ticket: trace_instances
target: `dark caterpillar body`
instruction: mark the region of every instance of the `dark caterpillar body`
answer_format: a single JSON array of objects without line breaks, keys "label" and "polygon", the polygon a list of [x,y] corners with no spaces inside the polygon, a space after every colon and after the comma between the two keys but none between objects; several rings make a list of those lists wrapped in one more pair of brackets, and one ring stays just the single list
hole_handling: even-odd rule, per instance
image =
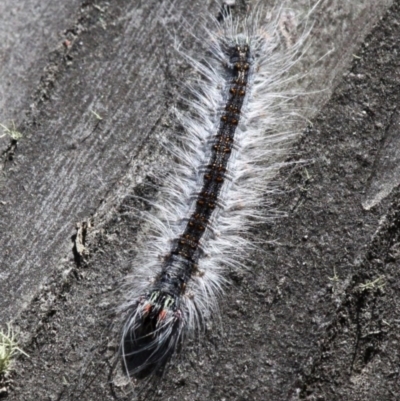
[{"label": "dark caterpillar body", "polygon": [[214,212],[218,206],[219,196],[226,180],[227,167],[235,142],[235,133],[239,122],[248,84],[251,63],[249,44],[245,43],[226,48],[226,54],[230,61],[224,66],[226,81],[224,92],[225,103],[216,134],[209,142],[210,146],[209,158],[204,169],[201,188],[196,198],[194,210],[186,220],[187,224],[182,234],[175,240],[169,254],[165,257],[160,273],[149,290],[140,297],[125,323],[124,335],[121,349],[124,366],[131,376],[142,378],[161,371],[179,344],[182,337],[182,332],[186,324],[184,311],[182,309],[181,296],[191,296],[184,291],[194,274],[201,274],[198,270],[198,263],[203,254],[201,240],[210,223]]}]

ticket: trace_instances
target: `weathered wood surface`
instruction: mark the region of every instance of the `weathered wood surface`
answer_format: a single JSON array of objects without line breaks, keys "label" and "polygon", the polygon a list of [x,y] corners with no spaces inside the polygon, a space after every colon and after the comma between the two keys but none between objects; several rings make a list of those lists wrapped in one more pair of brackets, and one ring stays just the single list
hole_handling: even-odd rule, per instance
[{"label": "weathered wood surface", "polygon": [[[72,2],[53,10],[55,4],[32,1],[14,14],[16,34],[6,11],[16,6],[8,0],[0,4],[0,29],[2,65],[0,71],[0,122],[9,125],[12,119],[24,136],[15,147],[6,137],[1,138],[3,179],[0,191],[0,318],[3,323],[12,320],[21,331],[22,345],[32,358],[18,361],[14,389],[10,391],[10,400],[56,399],[113,400],[107,380],[108,362],[115,350],[116,340],[107,328],[113,318],[107,315],[116,298],[116,282],[130,271],[137,225],[133,208],[145,207],[126,198],[130,193],[149,195],[145,182],[148,172],[169,164],[160,143],[168,137],[172,124],[168,111],[175,100],[171,94],[186,72],[186,67],[173,51],[171,32],[194,47],[189,50],[197,54],[195,43],[180,25],[182,19],[195,33],[199,31],[198,17],[206,9],[215,15],[217,7],[209,3],[144,1]],[[260,240],[275,240],[281,244],[267,255],[255,255],[254,273],[240,277],[222,305],[224,334],[216,330],[209,332],[199,354],[189,346],[186,359],[169,373],[163,399],[207,400],[212,399],[295,399],[308,396],[318,399],[388,399],[397,388],[387,380],[374,387],[374,369],[379,370],[380,346],[372,333],[384,333],[385,322],[360,334],[352,305],[364,300],[352,299],[360,279],[355,261],[358,256],[360,267],[369,263],[365,256],[380,218],[397,210],[388,202],[367,215],[360,208],[378,160],[373,163],[374,151],[389,124],[398,80],[395,68],[384,70],[394,53],[390,40],[397,26],[392,23],[400,11],[395,7],[380,27],[383,49],[370,38],[378,53],[365,61],[359,53],[359,43],[391,2],[335,0],[322,2],[311,18],[314,22],[312,41],[304,63],[313,69],[305,86],[321,91],[307,97],[305,116],[313,119],[352,62],[378,62],[372,70],[349,76],[341,84],[338,95],[325,108],[308,137],[296,147],[300,158],[323,160],[293,175],[278,207],[291,213],[291,221],[265,228],[270,234],[260,233]],[[87,237],[91,253],[87,267],[77,266],[72,243],[76,223],[92,216],[94,225]],[[351,323],[344,331],[336,323],[342,313]],[[309,1],[292,2],[295,9],[305,9]],[[380,266],[370,278],[385,274]],[[386,71],[380,88],[379,68]],[[46,13],[29,13],[40,5]],[[362,126],[366,114],[371,126]],[[338,380],[329,384],[329,373]],[[337,272],[340,282],[330,280]],[[330,50],[322,62],[313,64]],[[340,350],[349,357],[340,360]],[[335,343],[335,336],[342,338],[342,343]],[[337,310],[348,304],[349,311]],[[346,340],[350,348],[342,351]],[[395,324],[385,317],[389,327]]]},{"label": "weathered wood surface", "polygon": [[[72,0],[67,3],[53,0],[21,1],[14,2],[5,0],[0,2],[0,123],[6,124],[13,120],[17,122],[21,121],[33,100],[32,96],[38,87],[45,68],[49,63],[49,55],[60,45],[65,35],[65,31],[73,26],[81,3],[79,0]],[[2,141],[1,146],[7,141]]]}]

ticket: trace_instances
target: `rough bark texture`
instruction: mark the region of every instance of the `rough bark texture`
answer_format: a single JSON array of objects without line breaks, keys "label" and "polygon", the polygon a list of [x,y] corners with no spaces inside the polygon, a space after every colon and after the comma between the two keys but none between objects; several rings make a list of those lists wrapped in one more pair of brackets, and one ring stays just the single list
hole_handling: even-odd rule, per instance
[{"label": "rough bark texture", "polygon": [[[147,207],[144,199],[153,197],[157,186],[152,185],[149,174],[167,169],[169,157],[161,146],[171,135],[174,125],[169,109],[176,103],[176,87],[190,72],[172,49],[175,36],[195,55],[204,54],[185,26],[190,26],[195,37],[201,30],[198,16],[219,11],[215,3],[184,1],[77,1],[28,0],[17,6],[10,0],[0,3],[0,123],[11,126],[13,121],[24,137],[17,142],[4,135],[0,140],[2,180],[0,185],[0,324],[11,322],[19,330],[21,347],[31,356],[17,359],[11,387],[6,383],[9,400],[105,400],[133,398],[119,369],[112,369],[117,343],[116,329],[109,328],[116,318],[111,312],[118,301],[119,282],[133,269],[136,233],[140,226],[135,211]],[[249,272],[232,277],[235,283],[221,302],[222,324],[208,327],[201,340],[187,343],[184,354],[172,363],[156,398],[171,400],[400,400],[398,380],[400,304],[399,293],[400,193],[397,189],[398,154],[397,145],[400,59],[398,53],[400,2],[361,0],[322,1],[310,18],[314,24],[303,66],[311,72],[302,83],[306,89],[322,90],[306,97],[303,105],[304,115],[313,121],[294,148],[292,160],[310,160],[281,171],[278,178],[285,193],[276,199],[277,208],[289,214],[287,218],[260,229],[256,237],[267,246],[249,261]],[[293,1],[293,8],[305,11],[310,1]],[[77,222],[90,220],[91,226],[74,227]]]}]

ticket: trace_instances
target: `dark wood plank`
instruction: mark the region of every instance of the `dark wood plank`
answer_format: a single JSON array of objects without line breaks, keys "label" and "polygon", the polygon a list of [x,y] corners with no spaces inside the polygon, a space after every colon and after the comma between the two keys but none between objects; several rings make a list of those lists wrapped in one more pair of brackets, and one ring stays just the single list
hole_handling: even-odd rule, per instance
[{"label": "dark wood plank", "polygon": [[[215,15],[219,8],[209,3],[116,0],[83,3],[66,37],[69,45],[50,62],[58,68],[55,77],[48,69],[37,88],[27,86],[23,97],[34,96],[33,106],[29,111],[19,97],[12,100],[14,110],[5,118],[14,118],[25,110],[26,118],[16,122],[24,137],[12,151],[6,151],[2,163],[5,179],[0,191],[0,247],[1,251],[0,280],[0,318],[3,323],[12,320],[22,331],[22,346],[31,356],[30,361],[23,359],[17,364],[18,380],[9,400],[36,399],[113,399],[109,391],[107,362],[115,352],[116,338],[107,327],[113,320],[108,313],[118,298],[116,281],[130,271],[138,222],[132,209],[144,207],[125,197],[149,190],[145,184],[148,173],[168,169],[168,160],[161,143],[168,139],[173,126],[169,111],[176,100],[173,95],[179,81],[185,79],[186,67],[173,51],[171,32],[190,46],[188,51],[198,54],[194,41],[180,23],[185,20],[195,34],[200,32],[199,17],[207,10]],[[303,290],[309,303],[321,282],[312,283],[311,270],[305,269],[304,278],[295,278],[292,273],[299,267],[285,254],[287,264],[282,273],[255,270],[266,286],[260,289],[246,276],[241,288],[232,290],[223,306],[226,337],[210,333],[199,357],[188,350],[188,359],[196,368],[185,375],[190,363],[184,361],[184,375],[179,371],[181,364],[168,376],[166,395],[200,400],[213,399],[261,399],[267,393],[280,400],[291,389],[296,392],[297,375],[316,345],[301,330],[307,331],[313,325],[296,308]],[[328,98],[352,60],[360,42],[390,2],[358,1],[337,1],[323,3],[314,15],[313,39],[303,65],[312,69],[303,85],[317,91],[303,103],[306,118],[313,118]],[[91,254],[87,267],[77,267],[73,252],[73,238],[76,223],[94,215],[94,226],[88,237]],[[258,267],[271,263],[279,268],[284,256],[278,251],[275,258],[257,257]],[[379,215],[369,221],[370,229],[359,235],[364,241],[377,226]],[[278,317],[279,322],[272,331],[265,332],[264,322]],[[307,8],[309,0],[293,3],[295,8]],[[289,241],[278,226],[273,233]],[[174,383],[190,383],[179,391]],[[253,366],[261,354],[264,365]],[[261,382],[248,382],[259,373]],[[295,334],[285,337],[284,331],[295,330]],[[267,303],[255,297],[258,290]],[[300,320],[291,328],[290,318]],[[244,373],[252,365],[251,378]],[[282,202],[290,206],[293,200],[288,198]],[[280,305],[280,294],[283,290],[286,294]],[[313,149],[324,149],[318,141]],[[319,255],[318,263],[324,263],[324,255]],[[308,321],[303,327],[299,323],[302,318]],[[314,63],[325,54],[324,62]],[[210,344],[217,340],[216,351]],[[198,357],[204,367],[196,365]],[[289,295],[292,287],[296,296]],[[268,239],[260,232],[260,239]]]}]

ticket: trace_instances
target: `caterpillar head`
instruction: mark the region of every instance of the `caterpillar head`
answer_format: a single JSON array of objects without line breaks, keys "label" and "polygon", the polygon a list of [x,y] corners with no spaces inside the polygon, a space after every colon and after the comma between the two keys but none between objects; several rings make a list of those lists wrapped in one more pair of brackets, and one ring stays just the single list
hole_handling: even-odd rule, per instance
[{"label": "caterpillar head", "polygon": [[137,303],[135,308],[129,316],[124,327],[121,348],[122,361],[125,369],[129,375],[140,379],[161,372],[168,361],[174,352],[179,342],[182,325],[182,314],[179,308],[179,298],[160,290],[153,290],[146,295],[141,297]]}]

